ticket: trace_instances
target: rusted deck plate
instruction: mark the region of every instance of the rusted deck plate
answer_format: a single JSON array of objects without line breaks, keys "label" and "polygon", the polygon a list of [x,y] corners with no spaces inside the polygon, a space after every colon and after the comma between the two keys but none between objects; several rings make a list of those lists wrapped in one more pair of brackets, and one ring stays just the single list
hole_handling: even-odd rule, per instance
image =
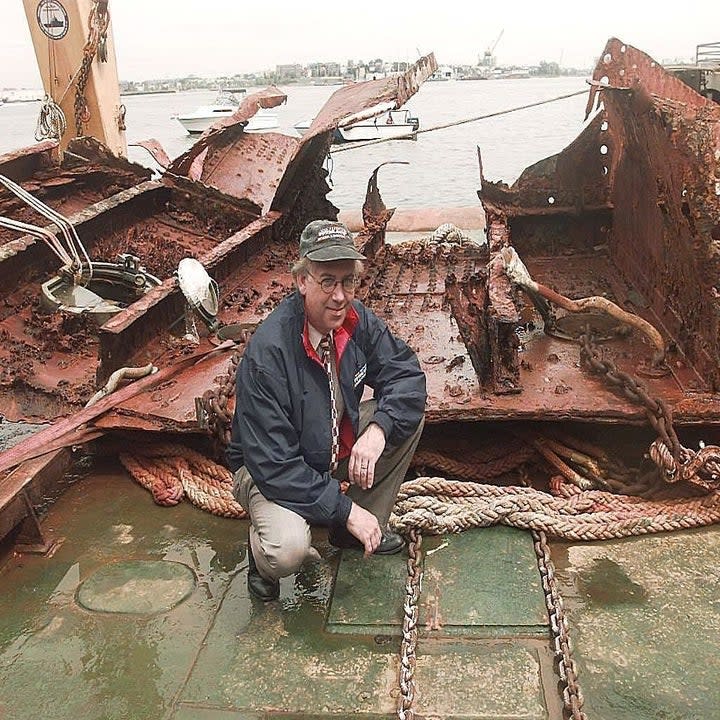
[{"label": "rusted deck plate", "polygon": [[[385,265],[381,270],[381,282],[374,285],[367,303],[417,351],[428,380],[428,419],[548,419],[639,420],[644,417],[642,410],[609,390],[602,381],[579,367],[579,344],[547,336],[540,330],[521,334],[521,393],[499,396],[482,391],[455,323],[443,305],[445,286],[444,279],[451,270],[459,277],[476,271],[475,261],[466,258],[460,265],[439,263],[428,270],[417,264],[395,263]],[[580,297],[601,293],[623,305],[631,290],[624,287],[605,256],[529,259],[528,268],[538,282],[551,285],[563,294]],[[691,368],[676,365],[681,359],[673,358],[674,374],[661,379],[638,378],[648,386],[650,396],[661,396],[689,421],[718,415],[720,404],[715,396],[693,397],[687,394],[698,391],[699,382]],[[637,376],[638,367],[648,362],[654,349],[641,338],[633,336],[604,343],[607,358],[623,370]],[[536,312],[530,319],[539,329],[543,324]]]},{"label": "rusted deck plate", "polygon": [[[150,178],[151,171],[135,163],[115,157],[92,138],[80,138],[72,142],[64,163],[60,165],[51,155],[57,143],[49,141],[0,156],[0,173],[19,184],[38,199],[66,217],[73,215],[93,204]],[[3,187],[0,187],[0,216],[45,227],[48,221]],[[0,227],[0,246],[17,237],[15,233]]]},{"label": "rusted deck plate", "polygon": [[[26,238],[14,242],[14,252],[0,262],[0,281],[4,284],[0,294],[0,412],[10,419],[42,421],[66,414],[82,406],[95,393],[98,358],[98,329],[88,316],[44,312],[40,305],[41,283],[53,276],[51,252]],[[176,204],[171,193],[157,184],[149,183],[145,193],[140,186],[125,192],[128,198],[111,198],[124,213],[105,212],[101,204],[73,219],[88,250],[94,258],[112,261],[121,253],[130,253],[139,257],[148,272],[162,279],[170,277],[183,257],[201,256],[216,247],[222,238],[232,235],[244,218],[228,209],[225,215],[204,220],[184,206]],[[168,328],[158,328],[156,334],[167,332]],[[160,354],[156,347],[150,354]]]}]

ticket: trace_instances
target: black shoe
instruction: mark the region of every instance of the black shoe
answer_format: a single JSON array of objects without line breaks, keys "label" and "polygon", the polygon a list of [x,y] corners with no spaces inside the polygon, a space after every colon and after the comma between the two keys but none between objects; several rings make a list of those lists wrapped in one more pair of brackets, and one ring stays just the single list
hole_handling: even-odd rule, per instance
[{"label": "black shoe", "polygon": [[[380,544],[373,554],[380,555],[392,555],[398,553],[405,547],[406,543],[402,536],[392,531],[388,528],[385,528],[382,533],[382,538]],[[329,543],[337,548],[349,549],[364,550],[362,543],[343,527],[339,529],[331,529],[328,534]]]},{"label": "black shoe", "polygon": [[249,593],[265,603],[276,599],[279,597],[279,581],[268,580],[261,575],[257,568],[253,554],[249,544],[248,546],[248,574],[247,581]]},{"label": "black shoe", "polygon": [[405,548],[406,544],[405,540],[401,535],[386,528],[383,532],[381,542],[374,554],[383,555],[391,555],[399,553]]}]

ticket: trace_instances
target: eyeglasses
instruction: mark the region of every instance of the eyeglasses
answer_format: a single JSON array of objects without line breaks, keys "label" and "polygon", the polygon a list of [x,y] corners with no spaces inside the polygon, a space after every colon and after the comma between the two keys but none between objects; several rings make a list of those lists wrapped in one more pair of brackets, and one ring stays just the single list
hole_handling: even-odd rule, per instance
[{"label": "eyeglasses", "polygon": [[339,280],[330,277],[326,277],[319,279],[310,273],[307,274],[319,284],[322,291],[327,294],[333,293],[338,284],[341,284],[344,291],[349,293],[354,292],[360,283],[360,277],[354,273]]}]

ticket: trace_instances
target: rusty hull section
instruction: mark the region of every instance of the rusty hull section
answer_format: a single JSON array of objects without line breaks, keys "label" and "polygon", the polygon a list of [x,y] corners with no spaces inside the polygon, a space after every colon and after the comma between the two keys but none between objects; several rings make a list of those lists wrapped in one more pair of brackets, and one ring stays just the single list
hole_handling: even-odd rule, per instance
[{"label": "rusty hull section", "polygon": [[[40,285],[58,271],[57,260],[43,244],[24,237],[10,242],[13,252],[6,252],[0,261],[0,363],[0,410],[7,419],[41,421],[68,414],[82,406],[117,366],[102,367],[102,334],[87,315],[73,315],[45,310],[41,305]],[[149,180],[92,205],[69,217],[93,259],[111,261],[123,252],[137,256],[147,271],[174,286],[173,272],[182,257],[210,253],[220,242],[257,218],[259,210],[254,206],[207,193],[198,194],[196,188],[189,187],[182,192]],[[182,304],[176,297],[175,312],[161,318],[166,329],[182,312]],[[158,326],[148,326],[149,337],[158,337]],[[119,362],[133,348],[127,347],[117,354]],[[132,305],[119,315],[138,313]]]},{"label": "rusty hull section", "polygon": [[618,269],[644,298],[662,329],[682,351],[689,364],[696,368],[707,390],[718,391],[720,383],[720,105],[694,92],[640,51],[615,39],[610,39],[594,73],[594,92],[603,102],[609,126],[608,163],[611,177],[614,218],[609,250]]},{"label": "rusty hull section", "polygon": [[[112,157],[89,138],[72,147],[61,167],[52,161],[53,143],[15,154],[6,161],[7,173],[71,220],[93,261],[112,262],[121,252],[137,256],[145,270],[163,282],[118,312],[99,329],[87,316],[45,311],[40,304],[40,285],[57,272],[57,260],[42,242],[8,233],[0,257],[0,361],[0,412],[10,420],[42,421],[68,415],[81,407],[115,370],[130,365],[153,363],[164,368],[197,349],[185,339],[185,302],[173,274],[180,258],[198,257],[222,288],[221,324],[256,323],[290,290],[288,272],[301,228],[312,219],[337,217],[337,209],[327,200],[328,188],[323,162],[330,143],[330,131],[300,140],[275,133],[245,134],[244,123],[259,107],[271,107],[285,101],[285,95],[273,88],[247,97],[233,117],[209,130],[189,152],[179,157],[160,181],[149,181],[150,171]],[[382,100],[401,105],[434,68],[434,59],[423,59],[408,74],[360,85],[333,102],[333,112],[350,116]],[[159,427],[142,419],[159,412],[163,428],[197,430],[193,411],[175,407],[160,390],[138,400],[137,409],[123,411],[126,425]],[[12,196],[5,201],[4,214],[14,219],[43,224]],[[196,380],[182,379],[182,383],[200,396],[214,378],[200,373]],[[150,143],[156,153],[162,149]]]},{"label": "rusty hull section", "polygon": [[[57,160],[57,141],[48,141],[4,155],[0,156],[0,173],[17,183],[44,203],[65,216],[74,215],[89,206],[149,179],[152,172],[144,167],[115,156],[93,138],[77,138],[71,142],[61,164]],[[45,225],[45,220],[3,187],[0,187],[0,215],[35,225]],[[12,251],[12,241],[18,235],[0,227],[0,252],[3,256]]]},{"label": "rusty hull section", "polygon": [[[599,111],[580,136],[566,150],[527,169],[512,187],[483,180],[480,197],[488,213],[489,236],[502,229],[536,281],[572,298],[603,296],[647,320],[663,334],[668,350],[666,374],[662,377],[644,377],[652,347],[633,334],[592,317],[596,337],[601,338],[604,356],[648,385],[650,396],[666,398],[674,407],[677,422],[717,422],[717,393],[720,382],[718,263],[720,224],[720,107],[686,87],[645,54],[616,39],[610,39],[595,71],[588,112],[601,100]],[[547,408],[536,416],[541,419],[566,404],[568,395],[577,407],[597,401],[596,419],[614,414],[604,403],[606,392],[601,379],[573,378],[566,343],[558,345],[557,337],[580,332],[583,318],[559,312],[545,319],[528,298],[521,298],[521,328],[521,381],[528,400],[528,365],[551,379]],[[561,362],[566,376],[552,389],[552,371]],[[553,338],[536,330],[554,324]],[[534,347],[545,347],[538,357]],[[625,402],[616,399],[616,411]]]},{"label": "rusty hull section", "polygon": [[[385,244],[385,229],[393,211],[382,204],[376,171],[370,179],[358,244],[372,258],[358,295],[416,350],[429,380],[428,421],[576,420],[643,423],[644,411],[580,367],[577,335],[589,323],[608,358],[620,369],[644,379],[650,395],[667,401],[680,424],[719,422],[716,273],[714,269],[717,228],[718,110],[631,48],[610,43],[602,63],[604,109],[566,150],[527,169],[513,187],[482,181],[480,196],[488,216],[487,243],[419,234],[399,245]],[[119,367],[152,363],[164,369],[193,353],[214,348],[221,340],[202,332],[199,348],[184,337],[184,301],[171,272],[185,254],[199,258],[221,286],[220,324],[243,335],[261,321],[293,287],[287,269],[295,255],[298,234],[309,219],[337,216],[329,201],[322,162],[330,142],[329,131],[343,120],[393,99],[399,105],[433,67],[433,57],[404,77],[349,86],[334,94],[302,141],[274,134],[246,135],[238,122],[207,134],[204,144],[176,161],[174,172],[163,179],[126,190],[81,212],[75,221],[95,253],[134,252],[163,282],[96,330],[59,316],[39,314],[34,304],[36,283],[51,269],[47,263],[15,261],[12,277],[24,279],[18,288],[8,281],[2,323],[5,362],[13,369],[3,377],[2,410],[8,417],[51,418],[74,410]],[[219,351],[148,392],[133,397],[94,421],[94,427],[198,432],[195,401],[227,374],[228,354]],[[512,244],[538,282],[571,299],[602,295],[659,327],[668,342],[668,366],[661,372],[646,373],[654,349],[645,338],[599,315],[577,317],[555,309],[514,287],[503,270],[502,249]],[[616,73],[633,87],[614,87],[614,63],[634,64],[634,78]],[[678,97],[657,95],[661,89]]]},{"label": "rusty hull section", "polygon": [[[386,242],[386,227],[394,212],[383,204],[376,170],[370,178],[357,245],[371,260],[357,295],[417,352],[428,386],[426,442],[463,451],[483,432],[498,433],[497,420],[531,434],[538,423],[586,422],[591,440],[599,425],[619,425],[616,441],[630,424],[647,425],[646,410],[582,366],[579,335],[589,327],[604,359],[645,385],[647,396],[664,401],[676,423],[712,433],[720,422],[720,289],[717,284],[720,210],[720,108],[695,93],[639,51],[612,38],[597,67],[588,107],[602,99],[602,107],[576,140],[563,151],[528,168],[512,187],[483,179],[479,193],[486,216],[485,243],[456,229],[413,234],[401,244]],[[85,317],[43,310],[38,304],[39,285],[56,271],[57,262],[45,246],[26,237],[5,239],[0,264],[0,413],[11,420],[54,421],[51,426],[1,455],[3,471],[21,465],[0,483],[0,539],[20,523],[29,543],[43,541],[38,525],[31,522],[30,478],[64,472],[70,447],[115,431],[133,439],[133,431],[210,437],[207,396],[226,397],[225,416],[232,411],[233,357],[256,327],[293,288],[288,269],[295,258],[300,231],[310,219],[336,217],[322,165],[335,126],[391,102],[400,106],[435,68],[432,55],[403,77],[349,86],[335,93],[301,141],[276,134],[247,135],[238,120],[209,132],[157,182],[119,162],[77,151],[73,167],[53,165],[50,145],[0,160],[9,174],[72,219],[93,260],[110,260],[119,253],[132,253],[162,282],[97,328]],[[649,364],[657,348],[628,326],[596,313],[571,313],[514,284],[506,271],[507,250],[512,246],[536,283],[568,299],[601,297],[645,319],[661,332],[668,349],[662,367]],[[211,334],[198,323],[199,339],[189,338],[185,302],[173,273],[181,257],[197,257],[220,286],[219,333]],[[82,407],[116,369],[152,363],[160,372],[126,385],[88,409]],[[2,195],[6,214],[23,211]]]},{"label": "rusty hull section", "polygon": [[387,77],[360,83],[351,83],[333,93],[321,111],[314,119],[303,138],[303,142],[307,142],[316,135],[325,133],[363,118],[381,114],[384,110],[402,107],[419,89],[420,85],[436,71],[438,66],[433,53],[422,57],[409,69],[404,73],[391,75]]},{"label": "rusty hull section", "polygon": [[[234,115],[219,122],[207,131],[190,150],[171,163],[168,169],[174,175],[180,175],[213,187],[232,196],[245,198],[257,204],[265,212],[271,210],[287,210],[296,206],[298,193],[307,181],[308,168],[315,168],[313,175],[317,176],[330,146],[333,130],[348,119],[381,114],[388,107],[400,107],[417,92],[420,86],[438,67],[433,54],[417,61],[408,71],[377,80],[350,84],[333,93],[302,138],[295,138],[277,133],[250,134],[243,132],[244,123],[260,107],[273,107],[285,102],[286,96],[274,87],[246,97]],[[317,217],[328,217],[329,206]]]},{"label": "rusty hull section", "polygon": [[236,112],[231,116],[221,120],[208,129],[190,149],[176,158],[168,167],[169,173],[186,177],[221,190],[236,197],[244,198],[256,203],[265,211],[269,210],[276,189],[289,161],[297,148],[297,140],[277,133],[250,134],[243,132],[247,121],[261,108],[276,107],[287,100],[287,96],[275,88],[268,88],[244,98]]}]

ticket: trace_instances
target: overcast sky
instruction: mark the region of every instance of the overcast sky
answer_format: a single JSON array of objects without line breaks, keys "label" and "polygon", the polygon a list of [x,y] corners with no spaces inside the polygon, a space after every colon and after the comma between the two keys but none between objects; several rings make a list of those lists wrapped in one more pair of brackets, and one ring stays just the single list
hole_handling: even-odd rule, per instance
[{"label": "overcast sky", "polygon": [[[660,62],[693,58],[697,43],[720,41],[720,0],[709,0],[668,3],[669,11],[660,9],[665,3],[634,0],[591,2],[587,0],[514,0],[502,2],[423,0],[407,2],[289,1],[191,0],[109,0],[120,80],[178,77],[193,74],[200,76],[230,75],[273,68],[277,64],[296,62],[363,60],[381,57],[387,60],[412,60],[433,50],[439,64],[476,64],[478,57],[503,33],[494,52],[499,64],[536,64],[543,60],[573,67],[591,67],[612,35],[644,51]],[[41,87],[22,0],[2,0],[2,45],[0,49],[0,87]]]}]

